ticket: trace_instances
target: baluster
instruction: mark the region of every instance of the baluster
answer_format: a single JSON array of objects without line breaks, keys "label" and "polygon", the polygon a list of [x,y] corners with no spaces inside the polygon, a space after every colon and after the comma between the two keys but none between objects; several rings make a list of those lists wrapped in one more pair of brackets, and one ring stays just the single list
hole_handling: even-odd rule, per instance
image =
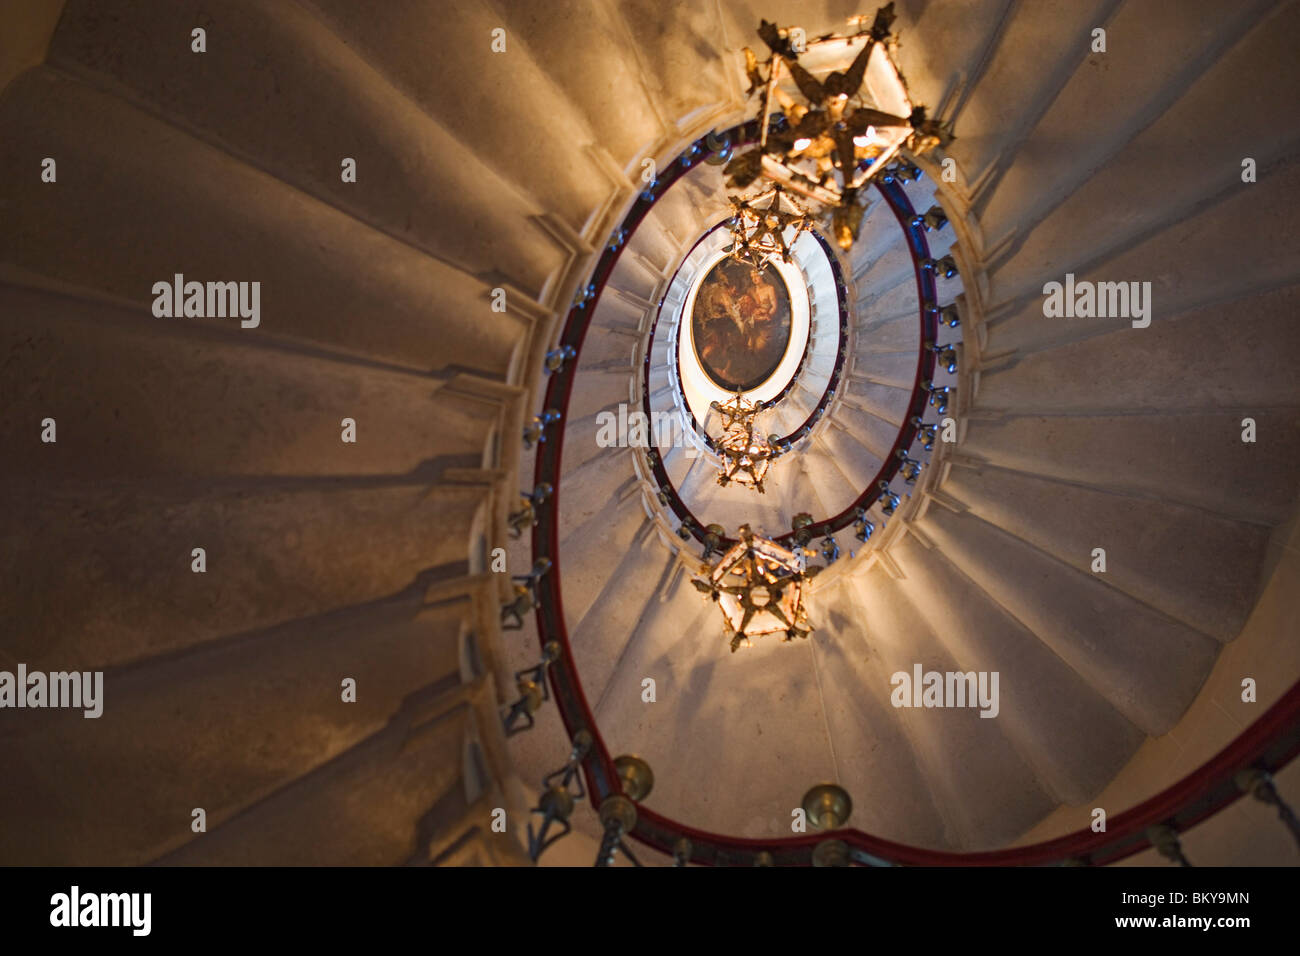
[{"label": "baluster", "polygon": [[1146,836],[1156,850],[1167,859],[1184,867],[1192,866],[1183,853],[1179,834],[1173,827],[1161,824],[1148,828]]},{"label": "baluster", "polygon": [[792,520],[793,539],[801,548],[805,547],[810,543],[813,533],[811,526],[814,520],[812,515],[807,512],[802,512],[795,515]]},{"label": "baluster", "polygon": [[674,866],[679,867],[685,867],[690,861],[691,855],[693,851],[693,844],[687,837],[681,837],[675,842],[673,851],[674,861]]},{"label": "baluster", "polygon": [[501,624],[503,630],[518,630],[522,628],[524,616],[540,603],[536,589],[537,582],[551,569],[552,563],[549,558],[543,557],[536,561],[529,575],[513,576],[515,598],[511,603],[503,605],[501,611]]},{"label": "baluster", "polygon": [[518,538],[522,535],[523,531],[537,524],[536,508],[542,504],[550,497],[554,490],[551,484],[543,482],[537,485],[531,493],[521,493],[519,510],[511,513],[507,518],[510,529],[511,537]]},{"label": "baluster", "polygon": [[1264,804],[1276,807],[1279,819],[1286,825],[1300,847],[1300,821],[1290,806],[1281,798],[1276,789],[1271,775],[1264,770],[1252,768],[1236,774],[1236,783],[1239,788]]},{"label": "baluster", "polygon": [[701,558],[706,561],[720,551],[725,535],[725,529],[722,525],[714,523],[707,526],[704,542],[704,548]]},{"label": "baluster", "polygon": [[855,513],[857,518],[854,525],[855,531],[855,535],[859,541],[864,542],[868,541],[875,529],[875,524],[866,519],[866,510],[863,508],[858,508]]},{"label": "baluster", "polygon": [[503,720],[506,737],[532,728],[535,724],[533,716],[544,701],[549,700],[546,676],[550,666],[561,655],[561,647],[557,641],[549,641],[543,647],[543,659],[536,666],[515,673],[516,686],[520,696],[516,701],[508,705],[509,709]]},{"label": "baluster", "polygon": [[956,373],[958,365],[956,349],[953,344],[946,344],[932,346],[932,350],[936,356],[936,363],[938,367],[949,373]]},{"label": "baluster", "polygon": [[850,865],[849,847],[843,840],[832,839],[819,842],[815,847],[812,858],[813,867],[846,867]]},{"label": "baluster", "polygon": [[926,213],[916,215],[911,221],[912,226],[923,227],[926,232],[941,230],[948,222],[948,218],[939,205],[932,205]]},{"label": "baluster", "polygon": [[637,815],[635,801],[643,800],[653,789],[653,772],[643,759],[632,755],[624,755],[615,759],[614,766],[622,785],[622,793],[609,796],[602,801],[599,812],[604,831],[595,866],[600,867],[612,866],[619,850],[636,866],[641,866],[622,838],[636,827]]},{"label": "baluster", "polygon": [[878,483],[878,487],[882,494],[882,512],[887,516],[892,516],[895,512],[901,500],[899,496],[892,492],[888,482],[882,479]]},{"label": "baluster", "polygon": [[560,420],[561,414],[557,409],[548,409],[541,414],[534,416],[523,432],[523,441],[526,449],[530,449],[536,444],[546,442],[545,431],[546,426]]},{"label": "baluster", "polygon": [[630,853],[623,840],[623,835],[635,828],[637,817],[635,805],[623,795],[613,795],[602,801],[599,812],[600,819],[605,831],[597,854],[596,867],[608,867],[614,865],[617,851],[621,849],[628,858],[636,866],[640,866],[634,855]]},{"label": "baluster", "polygon": [[[592,737],[585,729],[574,735],[569,758],[565,765],[543,778],[539,805],[530,812],[542,814],[542,820],[536,833],[530,820],[528,827],[528,846],[530,858],[535,862],[545,850],[571,831],[570,820],[576,801],[586,796],[580,768],[592,744]],[[558,822],[561,827],[561,831],[548,839],[547,835],[552,825]]]},{"label": "baluster", "polygon": [[576,291],[573,302],[573,307],[577,309],[584,309],[589,302],[595,297],[597,289],[595,283],[590,283],[581,287]]},{"label": "baluster", "polygon": [[[847,791],[835,784],[822,784],[813,787],[805,794],[801,802],[807,821],[817,831],[835,831],[846,823],[852,811],[852,802]],[[848,846],[842,840],[828,839],[820,842],[814,849],[812,860],[815,867],[836,866],[848,866],[850,862]]]},{"label": "baluster", "polygon": [[560,372],[563,368],[566,362],[576,357],[576,351],[571,345],[564,345],[556,349],[547,352],[545,356],[545,367],[548,374]]},{"label": "baluster", "polygon": [[926,424],[920,416],[913,416],[910,420],[911,424],[917,428],[917,437],[922,443],[922,447],[927,451],[932,451],[937,433],[937,424]]}]

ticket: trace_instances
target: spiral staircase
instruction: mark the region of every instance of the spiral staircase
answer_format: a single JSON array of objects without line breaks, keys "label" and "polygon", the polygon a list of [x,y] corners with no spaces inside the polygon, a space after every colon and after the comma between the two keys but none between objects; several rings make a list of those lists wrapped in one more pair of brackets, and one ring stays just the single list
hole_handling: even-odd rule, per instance
[{"label": "spiral staircase", "polygon": [[[16,6],[0,72],[0,263],[6,636],[0,669],[104,670],[105,714],[0,711],[0,862],[8,864],[523,864],[540,781],[566,763],[580,716],[600,735],[585,778],[596,799],[612,754],[637,753],[655,770],[644,813],[653,832],[725,835],[738,855],[790,840],[792,811],[809,785],[834,780],[854,798],[850,827],[913,853],[871,862],[952,861],[1057,842],[1089,827],[1098,806],[1114,819],[1203,770],[1268,717],[1272,743],[1293,737],[1298,641],[1300,392],[1295,383],[1300,142],[1283,120],[1300,84],[1298,2],[900,2],[898,60],[915,98],[955,125],[946,149],[895,165],[872,197],[858,241],[816,273],[838,296],[814,317],[819,343],[767,420],[793,439],[765,494],[715,484],[712,460],[683,447],[606,447],[597,437],[609,414],[673,401],[674,278],[728,209],[714,133],[748,136],[741,56],[759,17],[830,32],[859,10],[840,3],[651,4],[308,0],[134,3],[26,0]],[[708,524],[754,519],[789,540],[801,512],[840,550],[810,589],[811,638],[730,651],[717,609],[694,589]],[[1241,799],[1181,834],[1196,864],[1296,864],[1296,852],[1265,806]],[[262,282],[261,323],[154,317],[151,287],[174,276]],[[890,675],[923,669],[1001,673],[1001,711],[892,708]],[[1042,286],[1069,273],[1084,281],[1150,281],[1153,320],[1047,318]],[[578,809],[541,864],[591,863],[603,831],[594,807]],[[504,631],[502,609],[540,557],[539,608]],[[518,707],[515,676],[540,664],[547,701]],[[630,845],[642,863],[672,863],[672,846],[638,831]],[[1273,746],[1276,789],[1300,793],[1296,764]],[[925,449],[914,418],[956,432]],[[1162,863],[1155,846],[1138,840],[1123,862]],[[934,345],[955,347],[956,371],[936,365]],[[942,414],[926,386],[950,390]]]}]

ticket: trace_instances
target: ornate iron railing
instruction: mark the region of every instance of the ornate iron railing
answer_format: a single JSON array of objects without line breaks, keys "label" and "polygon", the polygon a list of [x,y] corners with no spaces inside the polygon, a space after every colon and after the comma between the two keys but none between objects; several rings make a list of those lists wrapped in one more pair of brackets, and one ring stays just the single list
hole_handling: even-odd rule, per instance
[{"label": "ornate iron railing", "polygon": [[[550,560],[550,572],[532,581],[537,629],[556,706],[571,742],[576,740],[568,771],[581,770],[587,796],[619,841],[625,835],[683,862],[707,865],[813,865],[815,849],[830,842],[847,848],[844,861],[865,865],[977,866],[982,865],[1106,865],[1153,846],[1172,859],[1183,859],[1176,836],[1248,792],[1276,807],[1291,827],[1295,818],[1272,790],[1268,777],[1300,753],[1300,682],[1216,757],[1151,799],[1114,817],[1102,834],[1086,829],[1034,845],[990,852],[952,853],[907,846],[847,828],[780,839],[745,839],[695,829],[632,801],[597,726],[573,661],[563,612],[558,521],[563,430],[537,446],[534,489],[529,499],[534,561]],[[923,419],[936,363],[935,343],[939,321],[950,313],[936,301],[935,272],[941,265],[930,258],[923,216],[916,215],[897,177],[886,173],[875,182],[906,234],[914,264],[920,305],[921,343],[909,410],[891,452],[874,480],[848,509],[810,525],[813,535],[831,534],[851,524],[903,467],[905,450],[926,433]],[[597,302],[627,241],[659,196],[707,155],[702,138],[638,195],[569,312],[557,345],[548,355],[549,382],[543,407],[565,413],[574,385],[576,361]],[[707,531],[673,492],[667,502],[691,534],[703,543]],[[757,137],[756,120],[729,131],[730,143],[746,143]],[[651,460],[661,488],[672,488],[657,454]],[[777,540],[792,541],[794,531]]]}]

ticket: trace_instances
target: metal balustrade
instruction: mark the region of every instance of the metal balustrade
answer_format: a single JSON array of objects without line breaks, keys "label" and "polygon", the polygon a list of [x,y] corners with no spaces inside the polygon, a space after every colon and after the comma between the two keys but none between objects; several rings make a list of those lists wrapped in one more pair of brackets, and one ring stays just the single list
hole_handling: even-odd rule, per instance
[{"label": "metal balustrade", "polygon": [[[887,515],[892,515],[899,503],[891,498],[879,498],[880,481],[890,482],[904,466],[896,454],[911,447],[923,433],[914,422],[928,402],[940,415],[948,412],[950,386],[934,386],[931,379],[938,367],[949,372],[948,366],[937,366],[937,352],[923,348],[919,356],[917,377],[904,426],[875,480],[866,486],[859,498],[838,514],[815,523],[817,534],[830,535],[854,523],[858,508],[868,508],[879,502]],[[935,271],[924,266],[930,259],[924,229],[900,184],[920,178],[920,171],[905,162],[896,169],[903,175],[882,174],[877,186],[902,227],[912,255],[917,280],[922,342],[935,342],[941,319],[954,328],[959,323],[955,305],[936,307]],[[648,456],[657,497],[678,520],[678,535],[684,539],[694,536],[703,543],[703,526],[674,489],[661,458]],[[808,436],[828,407],[843,374],[845,352],[842,341],[835,372],[821,401],[802,425],[788,435],[770,441],[782,452]],[[847,308],[846,287],[834,256],[830,256],[840,294],[842,334],[847,331]],[[642,400],[645,413],[650,414],[648,373],[642,375]],[[644,363],[648,370],[653,345],[653,334],[646,348]],[[786,547],[794,538],[788,533],[775,540]],[[924,446],[927,451],[933,450],[933,440]],[[730,545],[736,539],[727,537],[723,543]],[[674,163],[674,170],[690,169]],[[826,241],[814,231],[820,243]]]},{"label": "metal balustrade", "polygon": [[[1273,808],[1300,842],[1300,830],[1294,814],[1272,788],[1270,775],[1300,753],[1300,682],[1218,755],[1161,793],[1111,819],[1106,832],[1086,828],[1039,844],[996,851],[957,853],[911,847],[848,828],[776,839],[745,839],[697,830],[642,805],[653,778],[644,762],[630,757],[612,759],[599,732],[570,654],[558,564],[529,582],[537,597],[534,609],[543,662],[516,675],[520,690],[518,722],[529,720],[546,695],[526,685],[549,681],[555,705],[575,749],[554,788],[548,776],[536,811],[544,818],[539,832],[529,831],[533,859],[558,837],[547,838],[547,826],[559,824],[568,832],[576,782],[598,812],[604,831],[596,866],[611,865],[619,851],[639,866],[626,843],[628,837],[673,858],[678,865],[946,865],[1105,865],[1152,847],[1180,865],[1189,865],[1177,836],[1247,793]],[[927,405],[945,414],[953,387],[933,383],[936,368],[953,374],[956,354],[941,346],[921,349],[906,421],[878,476],[846,511],[821,521],[803,520],[778,542],[823,536],[823,548],[839,552],[833,534],[851,525],[859,541],[868,541],[875,529],[866,512],[877,503],[888,516],[902,504],[890,481],[913,482],[924,464],[906,453],[914,444],[931,451],[938,425],[923,421]],[[626,242],[652,204],[682,174],[713,154],[698,141],[641,192],[596,264],[590,282],[576,295],[558,344],[544,359],[549,378],[544,407],[565,413],[575,380],[574,366],[597,301]],[[957,304],[937,306],[935,275],[957,276],[952,256],[931,260],[925,238],[926,229],[943,227],[936,216],[915,214],[901,186],[921,177],[920,169],[903,161],[881,175],[875,184],[901,223],[913,258],[920,303],[921,341],[933,343],[940,324],[955,328],[961,323]],[[537,446],[534,492],[522,496],[520,510],[511,515],[511,529],[531,526],[534,557],[554,562],[559,554],[557,507],[563,431]],[[701,542],[707,555],[730,543],[715,525],[703,526],[685,506],[667,478],[662,459],[651,450],[645,457],[657,486],[656,498],[679,520],[678,535]],[[756,121],[727,132],[726,143],[747,144],[757,137]],[[809,434],[809,422],[784,439],[792,443]]]}]

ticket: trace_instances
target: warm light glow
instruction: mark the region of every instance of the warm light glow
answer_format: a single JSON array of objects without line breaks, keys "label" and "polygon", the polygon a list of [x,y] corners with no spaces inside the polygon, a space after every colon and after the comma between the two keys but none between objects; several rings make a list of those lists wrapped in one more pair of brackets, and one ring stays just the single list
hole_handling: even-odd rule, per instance
[{"label": "warm light glow", "polygon": [[718,485],[726,486],[733,483],[764,493],[764,482],[775,450],[760,430],[756,430],[755,417],[762,408],[738,392],[726,403],[714,402],[711,407],[722,416],[724,433],[717,442],[724,461],[717,478]]},{"label": "warm light glow", "polygon": [[[766,36],[772,56],[766,76],[753,50],[746,49],[751,90],[764,90],[757,114],[762,124],[758,148],[733,157],[725,170],[730,186],[746,189],[759,175],[782,184],[786,189],[824,206],[823,212],[839,218],[830,226],[840,247],[848,249],[856,239],[863,206],[859,200],[863,188],[900,156],[902,149],[918,154],[945,143],[952,134],[912,102],[893,56],[895,36],[890,30],[895,17],[892,3],[878,9],[873,18],[859,17],[854,35],[823,35],[796,52]],[[847,132],[852,148],[841,138]]]},{"label": "warm light glow", "polygon": [[707,577],[693,580],[697,589],[712,596],[722,612],[729,635],[732,653],[741,646],[750,646],[753,637],[776,633],[783,633],[783,641],[807,636],[813,628],[807,617],[803,602],[805,579],[818,568],[807,568],[803,552],[790,551],[770,540],[752,532],[748,526],[741,526],[738,531],[739,539],[709,571]]},{"label": "warm light glow", "polygon": [[[787,264],[790,260],[790,248],[810,226],[812,220],[793,199],[785,195],[782,187],[778,185],[750,198],[730,197],[734,215],[728,221],[733,237],[733,243],[730,254],[733,259],[748,263],[761,269],[776,258]],[[757,205],[766,198],[770,200],[766,208]]]}]

